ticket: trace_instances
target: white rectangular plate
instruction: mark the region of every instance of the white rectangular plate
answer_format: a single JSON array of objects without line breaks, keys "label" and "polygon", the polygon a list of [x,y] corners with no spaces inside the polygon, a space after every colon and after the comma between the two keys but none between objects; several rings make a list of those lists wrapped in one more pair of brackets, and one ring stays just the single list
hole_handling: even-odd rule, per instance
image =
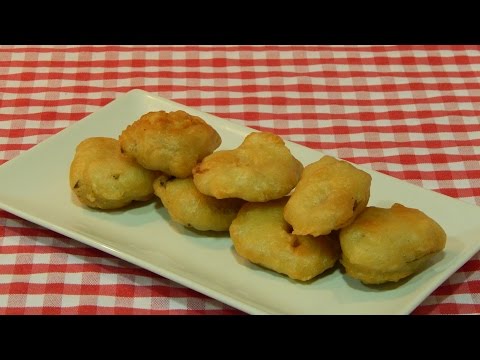
[{"label": "white rectangular plate", "polygon": [[[395,202],[420,209],[440,223],[449,235],[444,253],[436,257],[430,267],[401,285],[381,288],[369,287],[347,277],[339,268],[307,284],[291,281],[286,277],[253,265],[237,256],[228,236],[209,236],[194,232],[171,222],[165,209],[154,203],[121,211],[104,212],[88,209],[80,205],[71,192],[68,183],[69,168],[77,144],[87,137],[98,136],[117,137],[125,127],[146,112],[162,110],[171,111],[180,109],[201,117],[215,128],[223,139],[221,149],[236,148],[252,130],[217,117],[138,90],[133,90],[113,101],[106,106],[1,166],[0,171],[0,207],[14,214],[142,267],[251,314],[407,314],[480,249],[480,208],[413,185],[374,171],[364,169],[373,176],[370,205],[388,207]],[[287,141],[293,154],[305,164],[318,160],[323,155],[319,152]]]}]

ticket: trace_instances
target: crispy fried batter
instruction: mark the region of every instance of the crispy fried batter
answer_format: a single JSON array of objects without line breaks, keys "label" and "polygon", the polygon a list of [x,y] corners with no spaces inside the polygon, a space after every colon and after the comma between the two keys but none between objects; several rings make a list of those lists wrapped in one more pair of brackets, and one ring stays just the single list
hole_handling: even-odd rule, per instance
[{"label": "crispy fried batter", "polygon": [[263,202],[283,197],[289,193],[296,185],[304,166],[292,155],[280,137],[274,134],[264,132],[250,133],[238,148],[232,150],[218,151],[208,156],[193,169],[194,182],[199,191],[205,194],[219,199],[228,198],[239,198],[254,202]]},{"label": "crispy fried batter", "polygon": [[347,162],[339,160],[329,156],[324,156],[320,160],[309,165],[305,168],[299,181],[285,208],[284,213],[285,220],[292,225],[295,234],[316,236],[330,233],[351,223],[354,219],[367,205],[370,195],[371,176]]},{"label": "crispy fried batter", "polygon": [[190,115],[183,111],[168,112],[159,111],[157,112],[150,112],[146,114],[125,129],[119,137],[121,147],[123,152],[132,157],[140,164],[147,169],[158,170],[175,177],[184,178],[191,176],[193,167],[206,156],[212,153],[221,143],[220,135],[200,117]]},{"label": "crispy fried batter", "polygon": [[360,214],[352,224],[340,231],[340,242],[343,253],[341,261],[345,268],[348,275],[367,284],[378,284],[390,281],[397,281],[422,270],[433,255],[444,249],[446,242],[446,234],[439,224],[418,209],[408,208],[400,204],[394,204],[390,209],[370,207]]},{"label": "crispy fried batter", "polygon": [[339,256],[339,245],[337,241],[328,236],[315,237],[311,236],[299,236],[291,234],[291,228],[283,218],[283,209],[288,197],[283,198],[263,203],[246,203],[240,210],[237,217],[230,227],[230,234],[238,254],[252,262],[286,275],[295,280],[307,281],[322,273],[329,268],[333,267]]},{"label": "crispy fried batter", "polygon": [[90,207],[104,209],[114,209],[122,207],[135,200],[143,201],[149,199],[153,194],[153,181],[158,174],[143,168],[134,161],[121,153],[118,140],[104,137],[94,137],[83,140],[77,147],[75,155],[70,167],[70,186],[81,202]]},{"label": "crispy fried batter", "polygon": [[170,179],[166,176],[161,176],[155,180],[154,185],[155,194],[159,197],[173,220],[185,226],[204,231],[208,230],[219,231],[227,231],[230,225],[244,201],[240,199],[217,199],[203,194],[198,191],[195,186],[192,178],[178,179]]}]

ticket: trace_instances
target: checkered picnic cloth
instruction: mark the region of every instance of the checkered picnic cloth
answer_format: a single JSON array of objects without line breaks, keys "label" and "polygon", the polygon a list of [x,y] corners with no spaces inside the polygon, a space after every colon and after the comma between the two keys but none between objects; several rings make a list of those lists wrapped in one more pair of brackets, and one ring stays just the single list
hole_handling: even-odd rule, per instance
[{"label": "checkered picnic cloth", "polygon": [[[134,88],[139,88],[256,129],[274,132],[287,139],[436,191],[480,206],[480,46],[0,46],[0,165],[103,106],[116,97]],[[150,272],[0,210],[0,314],[241,314],[237,310]],[[477,254],[433,293],[415,310],[413,314],[463,314],[480,313],[480,255]]]}]

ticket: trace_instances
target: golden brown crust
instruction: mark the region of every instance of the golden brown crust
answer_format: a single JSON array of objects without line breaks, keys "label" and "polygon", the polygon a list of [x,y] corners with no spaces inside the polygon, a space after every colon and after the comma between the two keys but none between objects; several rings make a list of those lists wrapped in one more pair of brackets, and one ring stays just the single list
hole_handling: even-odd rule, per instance
[{"label": "golden brown crust", "polygon": [[328,234],[333,230],[337,230],[351,223],[354,219],[367,205],[370,195],[371,175],[357,168],[345,161],[338,160],[329,156],[324,156],[318,161],[306,166],[298,183],[285,208],[284,213],[285,220],[293,226],[294,234],[303,235],[311,235],[315,236]]},{"label": "golden brown crust", "polygon": [[135,158],[137,162],[147,169],[158,170],[175,177],[184,178],[191,176],[193,167],[206,156],[212,153],[221,143],[220,135],[200,117],[193,116],[183,111],[166,112],[161,111],[147,113],[126,128],[119,137],[122,150],[125,154]]},{"label": "golden brown crust", "polygon": [[290,227],[283,218],[283,208],[288,199],[287,197],[263,203],[246,203],[240,210],[237,217],[230,227],[230,233],[235,249],[239,255],[254,263],[286,275],[295,280],[307,281],[317,276],[329,268],[333,267],[339,256],[339,243],[329,236],[322,236],[318,237],[293,235]]},{"label": "golden brown crust", "polygon": [[157,174],[143,168],[134,161],[121,153],[118,140],[104,137],[94,137],[83,140],[77,147],[75,155],[70,167],[70,186],[81,202],[90,207],[104,209],[114,209],[122,207],[135,200],[142,201],[150,199],[153,194],[153,188],[152,184]]},{"label": "golden brown crust", "polygon": [[170,179],[166,176],[161,176],[155,180],[154,185],[155,194],[159,197],[173,220],[185,226],[194,228],[203,231],[211,230],[216,231],[227,231],[230,225],[244,201],[239,199],[224,199],[220,200],[203,194],[198,191],[195,186],[192,178],[180,179]]},{"label": "golden brown crust", "polygon": [[390,281],[397,281],[421,270],[433,255],[444,249],[446,242],[446,234],[439,224],[418,209],[408,208],[400,204],[395,204],[389,209],[369,207],[357,217],[353,223],[340,231],[340,241],[343,253],[341,261],[346,270],[347,274],[368,284],[378,284]]},{"label": "golden brown crust", "polygon": [[250,133],[238,148],[232,150],[218,151],[208,156],[193,169],[194,182],[199,191],[205,194],[219,199],[228,198],[239,198],[254,202],[263,202],[283,197],[289,193],[296,185],[304,166],[291,154],[281,138],[274,134],[264,132]]}]

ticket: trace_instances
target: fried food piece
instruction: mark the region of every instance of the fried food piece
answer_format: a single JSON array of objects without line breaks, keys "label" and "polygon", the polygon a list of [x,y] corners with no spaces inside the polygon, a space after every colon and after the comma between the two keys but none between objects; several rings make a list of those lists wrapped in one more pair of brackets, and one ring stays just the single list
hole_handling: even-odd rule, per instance
[{"label": "fried food piece", "polygon": [[193,167],[206,156],[212,153],[221,143],[220,135],[200,117],[193,116],[183,111],[168,112],[158,111],[145,114],[125,129],[119,137],[121,148],[124,153],[136,159],[138,163],[148,170],[159,170],[174,177],[185,178],[191,176]]},{"label": "fried food piece", "polygon": [[252,202],[263,202],[283,197],[289,193],[296,185],[304,166],[292,155],[280,137],[272,133],[256,132],[248,135],[240,146],[233,150],[218,151],[208,156],[193,169],[194,183],[200,192],[218,199],[231,198],[240,198]]},{"label": "fried food piece", "polygon": [[338,160],[330,156],[324,156],[318,161],[306,166],[299,181],[284,210],[284,218],[294,229],[293,233],[299,235],[311,235],[315,236],[328,234],[333,230],[337,230],[351,223],[354,219],[367,205],[370,195],[371,176],[365,172],[344,161]]},{"label": "fried food piece", "polygon": [[203,231],[211,230],[216,231],[227,231],[232,221],[233,221],[244,201],[240,199],[224,199],[220,200],[203,194],[198,191],[195,186],[192,178],[179,179],[169,178],[163,175],[156,179],[153,186],[155,193],[161,200],[173,220],[185,226],[194,228]]},{"label": "fried food piece", "polygon": [[82,203],[92,208],[107,209],[115,209],[120,208],[135,200],[142,201],[150,199],[153,194],[153,181],[158,174],[143,168],[132,159],[122,154],[118,140],[105,137],[92,137],[84,140],[77,146],[75,155],[70,167],[69,183],[71,188]]},{"label": "fried food piece", "polygon": [[446,234],[440,225],[421,211],[417,209],[406,207],[400,204],[394,204],[390,209],[370,207],[360,214],[352,224],[340,230],[340,244],[343,252],[341,262],[344,266],[348,275],[367,284],[379,284],[391,281],[395,282],[410,275],[421,271],[433,255],[443,250],[446,243]]},{"label": "fried food piece", "polygon": [[290,225],[283,219],[283,209],[288,197],[262,203],[246,203],[240,210],[237,217],[230,227],[230,233],[235,249],[239,255],[254,263],[286,275],[295,280],[307,281],[315,277],[333,266],[338,259],[340,250],[338,242],[329,236],[323,236],[317,237],[292,235]]}]

